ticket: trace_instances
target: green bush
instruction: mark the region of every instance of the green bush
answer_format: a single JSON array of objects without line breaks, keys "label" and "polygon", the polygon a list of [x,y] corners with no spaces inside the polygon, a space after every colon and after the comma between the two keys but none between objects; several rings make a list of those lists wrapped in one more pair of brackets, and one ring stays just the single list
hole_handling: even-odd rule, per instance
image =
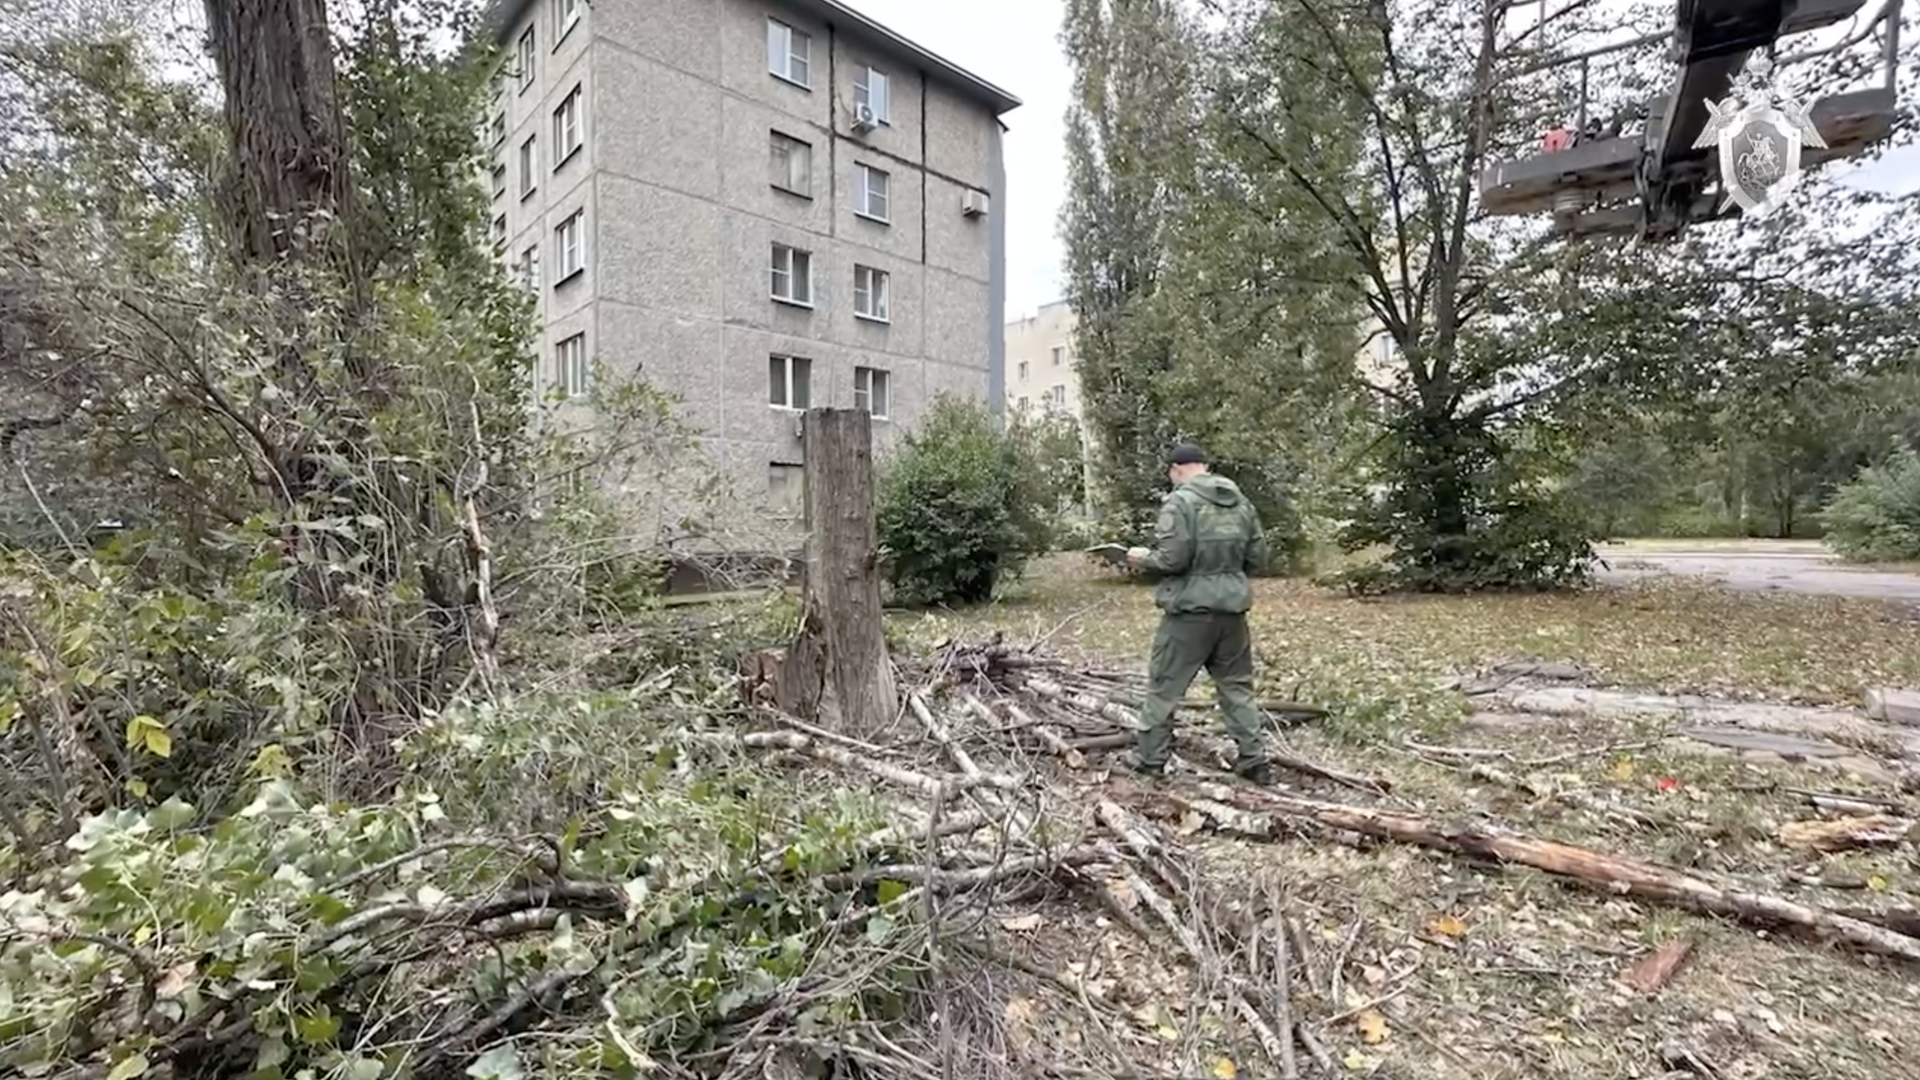
[{"label": "green bush", "polygon": [[1508,446],[1483,425],[1448,417],[1414,416],[1401,419],[1393,428],[1384,470],[1385,490],[1365,495],[1341,542],[1351,552],[1379,545],[1390,549],[1384,562],[1346,570],[1339,580],[1356,593],[1458,593],[1482,591],[1543,590],[1585,586],[1590,580],[1593,552],[1587,527],[1562,503],[1530,481]]},{"label": "green bush", "polygon": [[935,401],[917,433],[908,436],[880,478],[878,521],[880,539],[889,552],[888,577],[896,602],[913,605],[988,601],[1001,575],[1017,575],[1030,557],[1047,551],[1049,531],[1040,513],[1038,475],[1022,444],[1001,430],[984,405],[943,396]]},{"label": "green bush", "polygon": [[1868,562],[1920,559],[1920,455],[1907,450],[1876,466],[1868,467],[1839,488],[1821,515],[1829,544],[1846,559]]}]

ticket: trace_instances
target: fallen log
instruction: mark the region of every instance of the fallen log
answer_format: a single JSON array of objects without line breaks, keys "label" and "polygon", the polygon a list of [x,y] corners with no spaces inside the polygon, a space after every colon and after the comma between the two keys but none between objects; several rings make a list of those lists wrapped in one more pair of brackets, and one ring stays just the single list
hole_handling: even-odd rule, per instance
[{"label": "fallen log", "polygon": [[1704,880],[1656,864],[1494,828],[1442,824],[1405,814],[1299,798],[1265,791],[1202,783],[1194,787],[1208,798],[1235,807],[1309,819],[1330,827],[1497,863],[1523,865],[1606,891],[1760,925],[1791,927],[1816,938],[1840,943],[1867,952],[1920,963],[1920,940],[1822,908],[1767,895],[1724,889]]}]

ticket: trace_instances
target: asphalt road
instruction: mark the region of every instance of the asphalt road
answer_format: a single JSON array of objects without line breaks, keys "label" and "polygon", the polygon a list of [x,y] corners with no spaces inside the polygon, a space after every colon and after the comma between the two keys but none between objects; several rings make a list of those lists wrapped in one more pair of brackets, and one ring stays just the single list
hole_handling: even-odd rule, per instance
[{"label": "asphalt road", "polygon": [[1897,600],[1920,605],[1920,575],[1848,568],[1815,544],[1777,544],[1689,548],[1679,542],[1671,546],[1601,545],[1600,554],[1612,567],[1600,571],[1601,580],[1625,582],[1662,574],[1711,578],[1734,590],[1755,592],[1780,591],[1805,594]]}]

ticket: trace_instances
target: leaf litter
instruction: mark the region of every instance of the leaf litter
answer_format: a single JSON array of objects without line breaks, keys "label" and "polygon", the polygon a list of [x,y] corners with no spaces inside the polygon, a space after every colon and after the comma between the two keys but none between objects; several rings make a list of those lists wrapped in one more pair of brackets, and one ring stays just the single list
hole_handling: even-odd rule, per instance
[{"label": "leaf litter", "polygon": [[[1041,926],[1007,935],[1037,967],[1061,965],[1096,1006],[1125,1006],[1167,1070],[1270,1076],[1271,1020],[1274,964],[1258,959],[1262,931],[1279,924],[1295,952],[1284,997],[1296,1021],[1294,1075],[1481,1077],[1656,1076],[1694,1060],[1721,1076],[1886,1077],[1920,1050],[1920,986],[1912,966],[1767,925],[1694,915],[1648,900],[1569,888],[1546,873],[1317,828],[1283,829],[1243,808],[1177,796],[1205,779],[1226,748],[1210,718],[1188,717],[1177,747],[1188,771],[1169,781],[1177,797],[1135,787],[1096,749],[1075,770],[1058,758],[1047,764],[1063,812],[1077,805],[1084,836],[1101,830],[1087,803],[1107,793],[1154,846],[1138,863],[1168,872],[1097,879],[1100,916],[1048,914]],[[1751,759],[1688,746],[1645,717],[1545,716],[1499,730],[1486,761],[1552,761],[1525,773],[1521,789],[1405,749],[1411,735],[1465,738],[1464,709],[1354,719],[1353,699],[1484,670],[1520,654],[1518,621],[1553,608],[1550,638],[1577,640],[1587,679],[1659,692],[1725,692],[1725,700],[1843,701],[1859,685],[1914,675],[1915,655],[1896,656],[1890,627],[1912,624],[1869,603],[1809,603],[1806,597],[1736,596],[1664,583],[1583,596],[1369,605],[1340,601],[1293,583],[1261,582],[1262,692],[1333,706],[1327,719],[1285,724],[1279,745],[1338,774],[1387,780],[1379,805],[1441,821],[1480,821],[1565,843],[1644,858],[1742,891],[1872,917],[1915,905],[1916,872],[1904,834],[1882,822],[1870,844],[1831,853],[1781,843],[1783,827],[1830,818],[1795,792],[1814,787],[1893,804],[1889,816],[1915,816],[1898,792],[1871,789],[1823,763]],[[908,634],[1019,633],[1038,624],[1076,671],[1126,669],[1154,619],[1144,597],[1105,607],[1098,628],[1061,622],[1106,583],[1069,573],[1060,586],[984,613],[906,622]],[[1289,771],[1278,790],[1291,797],[1363,802],[1342,782]],[[1336,669],[1363,685],[1348,699],[1312,693]],[[1772,635],[1761,663],[1742,660],[1743,625]],[[1185,932],[1164,925],[1140,890],[1158,887]],[[1370,637],[1362,661],[1327,655]],[[1790,633],[1810,646],[1793,662],[1779,636]],[[1715,657],[1704,646],[1716,634],[1730,639]]]}]

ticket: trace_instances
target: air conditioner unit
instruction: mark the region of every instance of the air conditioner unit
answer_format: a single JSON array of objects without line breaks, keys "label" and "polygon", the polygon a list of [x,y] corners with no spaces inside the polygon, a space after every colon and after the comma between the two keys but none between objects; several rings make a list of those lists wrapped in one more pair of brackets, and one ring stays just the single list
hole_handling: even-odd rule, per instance
[{"label": "air conditioner unit", "polygon": [[963,192],[961,210],[966,217],[982,217],[987,216],[990,206],[990,196],[985,192],[969,189]]},{"label": "air conditioner unit", "polygon": [[873,130],[877,127],[877,120],[870,106],[865,104],[856,104],[852,110],[852,130],[857,134],[864,134]]}]

